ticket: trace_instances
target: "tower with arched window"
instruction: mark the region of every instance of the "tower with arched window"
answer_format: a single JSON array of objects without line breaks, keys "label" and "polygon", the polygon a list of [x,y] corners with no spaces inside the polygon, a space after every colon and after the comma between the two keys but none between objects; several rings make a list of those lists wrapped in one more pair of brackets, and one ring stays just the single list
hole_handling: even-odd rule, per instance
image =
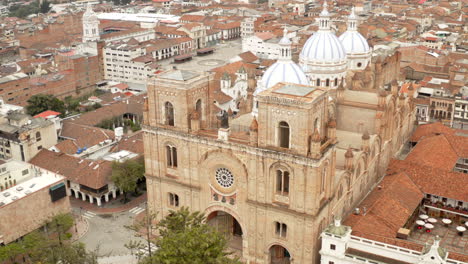
[{"label": "tower with arched window", "polygon": [[94,42],[99,40],[100,38],[99,27],[99,23],[100,23],[96,13],[93,11],[92,6],[91,4],[88,4],[86,10],[83,15],[82,21],[83,25],[83,34],[82,41],[85,42]]}]

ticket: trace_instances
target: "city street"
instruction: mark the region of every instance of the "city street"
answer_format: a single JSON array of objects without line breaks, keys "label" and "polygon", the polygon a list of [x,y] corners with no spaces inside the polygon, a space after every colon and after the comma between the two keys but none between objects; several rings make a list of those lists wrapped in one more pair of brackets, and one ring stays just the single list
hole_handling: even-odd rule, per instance
[{"label": "city street", "polygon": [[[136,215],[144,210],[143,206],[141,205],[127,211],[116,213],[97,214],[86,210],[82,210],[82,216],[88,223],[88,230],[78,241],[85,243],[88,250],[94,250],[98,249],[99,255],[103,257],[101,263],[131,263],[127,260],[132,258],[129,251],[124,245],[131,241],[140,241],[145,244],[146,240],[136,237],[135,236],[135,232],[125,227],[133,224],[133,221]],[[74,212],[79,215],[81,209],[77,208],[74,208]],[[121,259],[121,261],[117,262],[116,259]]]}]

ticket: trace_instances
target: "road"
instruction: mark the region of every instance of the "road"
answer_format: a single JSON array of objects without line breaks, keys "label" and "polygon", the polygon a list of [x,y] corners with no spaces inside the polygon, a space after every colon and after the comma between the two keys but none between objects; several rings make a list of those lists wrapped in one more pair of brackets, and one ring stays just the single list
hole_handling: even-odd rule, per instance
[{"label": "road", "polygon": [[[133,224],[133,220],[136,215],[135,213],[140,213],[143,206],[140,205],[125,212],[99,215],[88,211],[81,211],[82,215],[88,222],[88,230],[85,235],[77,241],[83,242],[88,250],[98,250],[99,256],[111,257],[124,256],[123,259],[128,259],[131,252],[125,247],[125,244],[131,241],[141,241],[143,244],[147,242],[143,239],[135,236],[135,232],[125,227]],[[79,214],[79,209],[74,208],[75,212]],[[125,264],[130,262],[121,262]]]}]

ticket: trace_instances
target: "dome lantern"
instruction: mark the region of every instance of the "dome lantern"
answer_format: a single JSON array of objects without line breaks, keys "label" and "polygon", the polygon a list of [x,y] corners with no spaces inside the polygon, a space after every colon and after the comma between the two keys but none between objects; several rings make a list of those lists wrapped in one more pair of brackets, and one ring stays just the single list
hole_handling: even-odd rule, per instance
[{"label": "dome lantern", "polygon": [[330,13],[329,13],[327,8],[328,6],[327,1],[324,1],[323,8],[322,12],[320,13],[319,20],[319,30],[324,31],[329,31],[331,27],[330,22]]}]

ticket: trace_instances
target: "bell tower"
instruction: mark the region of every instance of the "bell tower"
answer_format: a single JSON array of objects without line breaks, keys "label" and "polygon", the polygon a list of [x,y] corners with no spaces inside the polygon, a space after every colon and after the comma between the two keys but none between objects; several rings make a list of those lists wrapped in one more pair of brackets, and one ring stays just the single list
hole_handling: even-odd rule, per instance
[{"label": "bell tower", "polygon": [[83,15],[82,24],[83,22],[83,36],[82,41],[85,42],[94,42],[100,40],[99,29],[99,21],[96,13],[92,10],[92,5],[88,4],[85,12]]}]

